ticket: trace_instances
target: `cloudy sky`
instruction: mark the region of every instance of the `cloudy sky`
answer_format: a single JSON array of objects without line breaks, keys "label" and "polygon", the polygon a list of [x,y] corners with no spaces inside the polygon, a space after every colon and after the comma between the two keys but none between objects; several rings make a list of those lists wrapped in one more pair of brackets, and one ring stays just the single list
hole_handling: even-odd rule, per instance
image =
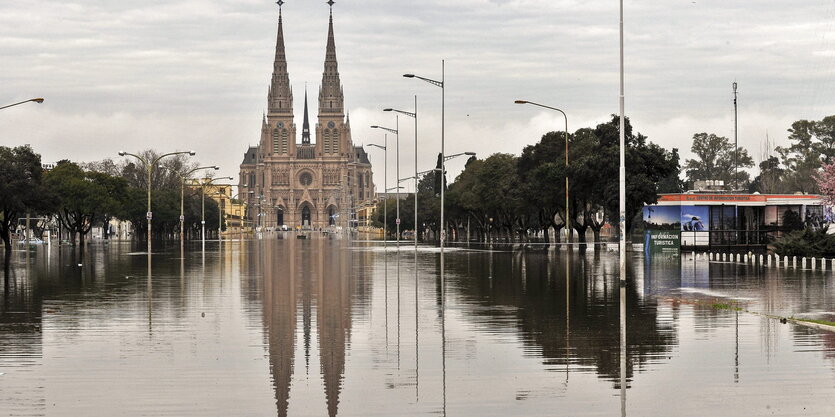
[{"label": "cloudy sky", "polygon": [[[261,114],[265,107],[275,45],[277,7],[271,0],[2,0],[0,10],[0,105],[42,95],[47,102],[0,110],[0,145],[31,144],[49,162],[67,158],[81,162],[112,157],[121,149],[196,150],[201,163],[221,165],[221,174],[235,176],[247,145],[258,142]],[[410,108],[417,93],[421,112],[419,169],[430,168],[440,145],[440,90],[425,83],[400,77],[408,72],[439,79],[442,59],[447,59],[447,152],[476,151],[481,157],[496,152],[519,153],[524,145],[536,142],[544,132],[562,128],[561,116],[513,104],[515,98],[537,101],[565,109],[572,130],[606,121],[618,108],[618,3],[614,0],[336,0],[334,10],[337,50],[355,144],[380,141],[382,133],[367,127],[372,124],[394,125],[394,115],[380,111],[386,107]],[[692,133],[705,131],[733,137],[732,82],[739,82],[740,141],[758,161],[766,134],[778,145],[786,143],[786,129],[797,118],[818,119],[835,112],[835,0],[778,1],[774,0],[626,0],[626,107],[636,129],[663,146],[680,148],[687,157]],[[288,68],[296,95],[296,117],[300,127],[304,84],[309,83],[313,110],[324,61],[328,11],[324,0],[288,0],[284,7]],[[411,120],[401,120],[401,177],[414,170],[413,131]],[[378,184],[382,184],[382,157],[372,153]],[[449,168],[454,175],[464,162],[459,160]]]}]

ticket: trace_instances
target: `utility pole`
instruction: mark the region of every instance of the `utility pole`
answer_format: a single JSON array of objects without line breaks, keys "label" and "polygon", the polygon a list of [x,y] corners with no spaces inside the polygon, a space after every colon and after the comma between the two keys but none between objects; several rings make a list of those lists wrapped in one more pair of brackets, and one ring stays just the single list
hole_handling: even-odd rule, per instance
[{"label": "utility pole", "polygon": [[733,93],[734,97],[733,101],[734,107],[734,133],[735,137],[734,156],[734,166],[735,170],[734,181],[734,190],[738,190],[738,150],[739,152],[738,143],[738,122],[737,99],[737,82],[733,82]]}]

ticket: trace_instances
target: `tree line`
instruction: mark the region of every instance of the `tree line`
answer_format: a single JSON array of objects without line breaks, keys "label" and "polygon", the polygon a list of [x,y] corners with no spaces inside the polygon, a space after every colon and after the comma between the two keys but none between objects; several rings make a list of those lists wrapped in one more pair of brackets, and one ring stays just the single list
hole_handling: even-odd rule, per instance
[{"label": "tree line", "polygon": [[[568,135],[569,163],[565,164],[565,132],[551,132],[544,135],[538,143],[524,147],[520,156],[498,153],[483,159],[470,158],[454,182],[446,184],[445,176],[434,170],[422,178],[418,186],[418,233],[424,238],[437,237],[440,231],[439,198],[440,187],[446,187],[445,226],[450,239],[460,239],[466,236],[468,223],[471,238],[482,240],[488,237],[525,240],[537,236],[548,242],[553,238],[559,243],[563,231],[568,228],[580,243],[586,242],[586,232],[591,230],[595,241],[601,240],[601,231],[607,223],[617,225],[618,214],[619,118],[613,115],[610,121],[591,128],[582,128]],[[625,125],[627,184],[627,233],[631,233],[644,205],[655,203],[659,193],[682,191],[682,182],[678,178],[680,167],[678,149],[668,150],[648,140],[647,136],[634,132],[628,118]],[[414,204],[410,197],[400,203],[401,230],[414,230]],[[389,200],[387,213],[380,209],[374,223],[382,227],[384,215],[388,218],[388,234],[395,232],[394,200]],[[564,177],[569,176],[569,199],[566,207]]]},{"label": "tree line", "polygon": [[[508,154],[494,154],[484,159],[469,158],[463,171],[449,185],[439,171],[429,172],[418,184],[418,228],[414,224],[414,203],[411,196],[400,203],[401,231],[414,230],[423,238],[437,238],[441,228],[438,196],[441,185],[446,187],[446,229],[450,239],[465,238],[469,224],[470,238],[482,240],[487,237],[524,240],[537,235],[547,242],[553,239],[561,241],[566,226],[580,243],[585,242],[589,230],[595,242],[601,241],[601,231],[607,224],[616,228],[618,217],[619,118],[613,115],[611,120],[593,127],[583,128],[568,135],[569,163],[565,164],[565,132],[548,132],[537,143],[525,147],[519,156]],[[767,144],[756,176],[752,179],[749,170],[754,168],[754,159],[743,146],[735,147],[727,137],[705,132],[694,134],[690,149],[694,156],[681,163],[678,148],[666,149],[649,141],[647,137],[634,131],[627,117],[625,134],[626,140],[627,199],[626,228],[630,235],[642,224],[641,211],[644,204],[654,204],[661,193],[677,193],[693,189],[698,181],[719,180],[724,184],[716,190],[769,193],[820,193],[835,190],[835,184],[827,189],[819,179],[829,164],[835,164],[835,115],[817,121],[799,120],[790,125],[787,145],[770,150]],[[387,212],[378,209],[374,225],[381,226],[386,215],[389,236],[396,231],[395,200],[390,199]],[[566,216],[565,175],[569,177],[569,198]],[[831,177],[835,179],[835,165],[831,165]]]},{"label": "tree line", "polygon": [[[44,169],[40,156],[29,145],[14,147],[0,146],[0,235],[7,251],[11,251],[11,235],[19,228],[21,218],[47,218],[59,225],[71,242],[83,243],[91,228],[99,226],[105,227],[112,218],[131,221],[137,239],[143,239],[147,234],[147,172],[145,166],[129,160],[117,162],[109,159],[91,163],[77,163],[66,160],[60,161],[49,169]],[[180,199],[181,185],[187,173],[199,165],[180,155],[164,159],[152,169],[152,185],[153,237],[170,237],[179,233]],[[201,192],[186,187],[183,201],[186,236],[196,236],[201,228]],[[218,204],[210,198],[205,198],[206,229],[213,230],[218,228]],[[160,155],[156,151],[147,150],[139,154],[149,161]],[[32,225],[36,235],[43,235],[42,226],[36,227],[37,222]]]}]

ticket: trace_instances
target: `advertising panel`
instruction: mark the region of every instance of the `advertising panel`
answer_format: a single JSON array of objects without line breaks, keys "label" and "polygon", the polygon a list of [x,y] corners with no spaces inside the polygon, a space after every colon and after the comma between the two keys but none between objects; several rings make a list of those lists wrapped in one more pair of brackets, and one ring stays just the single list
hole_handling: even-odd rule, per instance
[{"label": "advertising panel", "polygon": [[657,256],[677,256],[680,254],[681,240],[681,231],[675,230],[647,230],[645,233],[645,241],[644,243],[645,253],[648,257]]}]

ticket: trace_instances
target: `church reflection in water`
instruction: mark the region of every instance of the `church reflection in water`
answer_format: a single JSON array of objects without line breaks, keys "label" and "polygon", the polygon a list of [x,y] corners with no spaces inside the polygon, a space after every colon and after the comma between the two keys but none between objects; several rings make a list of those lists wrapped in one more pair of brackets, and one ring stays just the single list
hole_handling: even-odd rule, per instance
[{"label": "church reflection in water", "polygon": [[[290,393],[293,382],[294,370],[304,364],[305,372],[309,372],[311,345],[315,339],[328,416],[337,416],[345,368],[346,348],[350,343],[352,310],[351,301],[357,285],[362,283],[361,274],[352,273],[351,267],[364,259],[363,254],[355,254],[338,242],[324,239],[302,240],[288,239],[270,250],[261,252],[263,269],[263,294],[264,322],[268,337],[270,367],[273,380],[278,416],[287,416],[290,404]],[[301,326],[304,358],[296,358],[297,330]]]}]

